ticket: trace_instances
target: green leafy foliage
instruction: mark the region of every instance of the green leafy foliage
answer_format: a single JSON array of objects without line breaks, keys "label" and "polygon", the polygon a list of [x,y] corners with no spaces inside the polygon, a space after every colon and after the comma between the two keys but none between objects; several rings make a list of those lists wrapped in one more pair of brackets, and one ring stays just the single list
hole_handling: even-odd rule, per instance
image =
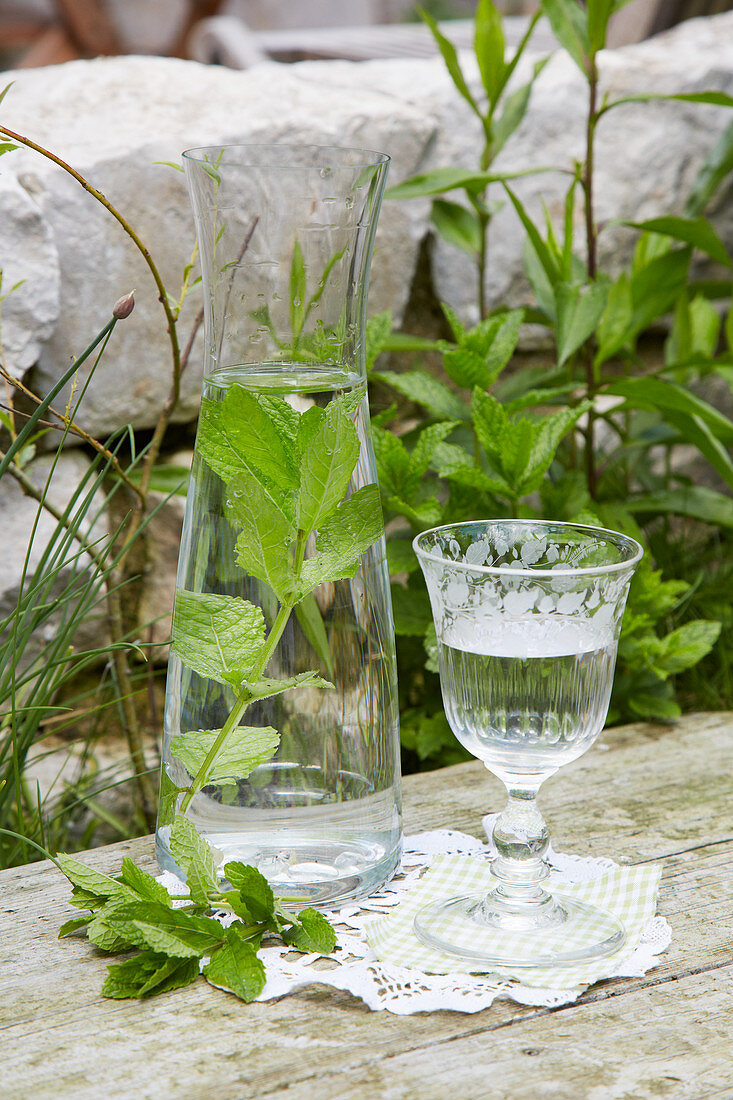
[{"label": "green leafy foliage", "polygon": [[[73,886],[72,904],[89,909],[88,915],[65,922],[59,933],[60,937],[85,931],[90,942],[107,954],[135,953],[110,967],[101,994],[114,999],[145,998],[192,984],[201,972],[212,985],[232,993],[245,1002],[253,1001],[263,989],[267,974],[258,953],[263,938],[275,937],[297,950],[329,955],[336,943],[335,931],[325,917],[309,907],[295,915],[284,908],[263,876],[253,867],[237,862],[227,863],[224,869],[228,885],[219,877],[213,852],[185,817],[176,816],[171,833],[171,850],[186,879],[188,894],[174,903],[163,886],[125,857],[119,877],[104,876],[69,856],[59,856],[60,867]],[[211,911],[232,913],[236,919],[226,929],[210,915]]]},{"label": "green leafy foliage", "polygon": [[[484,140],[473,165],[439,167],[401,183],[388,194],[399,199],[433,198],[432,226],[474,266],[480,322],[472,327],[444,306],[452,340],[438,343],[443,370],[380,371],[373,376],[396,392],[395,405],[379,417],[374,436],[383,507],[394,533],[388,544],[398,645],[402,736],[408,767],[432,766],[461,758],[443,715],[430,610],[420,576],[410,562],[410,535],[429,526],[487,516],[513,515],[597,524],[624,530],[647,545],[649,555],[630,591],[609,718],[614,721],[642,717],[670,720],[681,712],[677,695],[698,667],[709,667],[714,645],[724,646],[723,669],[733,667],[733,625],[723,613],[733,589],[733,574],[726,570],[733,513],[733,423],[717,403],[700,396],[697,382],[715,373],[733,388],[733,308],[721,315],[717,300],[729,298],[730,284],[723,279],[696,284],[690,262],[703,256],[729,273],[732,257],[704,212],[733,166],[733,124],[724,131],[703,166],[683,212],[625,224],[638,235],[631,263],[610,273],[603,270],[593,203],[596,126],[606,112],[623,103],[659,99],[731,107],[731,96],[716,91],[601,99],[596,55],[604,48],[610,19],[627,0],[541,0],[540,9],[587,82],[589,109],[585,158],[562,168],[570,179],[561,213],[537,216],[512,177],[497,171],[492,161],[520,124],[545,60],[536,63],[532,80],[518,88],[507,84],[533,27],[513,58],[508,58],[501,21],[492,2],[476,5],[474,47],[481,83],[469,87],[449,46],[439,44],[454,83],[482,122]],[[525,270],[536,302],[521,315],[488,310],[484,289],[491,259],[489,228],[502,191],[524,229]],[[544,325],[554,345],[553,362],[528,369],[515,351],[521,322]],[[693,448],[715,473],[715,487],[696,483],[675,464],[678,447]],[[656,328],[669,330],[660,359],[650,368],[643,361]],[[422,473],[415,459],[419,447],[431,457]],[[733,677],[727,672],[728,697],[718,698],[728,706]]]}]

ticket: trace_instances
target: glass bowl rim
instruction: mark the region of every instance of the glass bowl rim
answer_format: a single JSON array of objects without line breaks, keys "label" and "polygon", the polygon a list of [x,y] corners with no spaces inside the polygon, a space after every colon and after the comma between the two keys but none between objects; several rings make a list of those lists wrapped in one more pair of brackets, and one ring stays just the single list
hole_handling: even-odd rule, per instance
[{"label": "glass bowl rim", "polygon": [[[301,171],[319,171],[324,168],[340,171],[386,166],[391,160],[390,155],[379,151],[353,146],[284,143],[270,142],[266,143],[235,143],[195,147],[184,150],[181,155],[185,162],[198,165],[211,164],[205,154],[233,151],[242,152],[249,151],[254,159],[220,160],[219,165],[240,168]],[[306,164],[298,163],[295,156],[307,152],[313,154],[327,154],[332,162]],[[289,151],[293,158],[292,163],[285,160],[279,162],[276,155],[270,163],[265,159],[255,159],[255,152],[263,156],[277,151]],[[352,160],[338,154],[353,154]]]},{"label": "glass bowl rim", "polygon": [[[449,565],[462,572],[490,576],[507,576],[541,578],[568,577],[603,575],[633,570],[643,556],[644,550],[639,542],[627,535],[606,528],[563,521],[512,519],[504,519],[464,521],[441,525],[422,532],[412,540],[412,547],[419,561],[428,560],[443,567]],[[495,566],[480,565],[452,560],[418,547],[418,542],[426,536],[462,528],[477,527],[499,527],[503,525],[513,525],[528,528],[550,529],[568,529],[578,532],[584,532],[631,551],[631,556],[626,560],[599,566],[590,566],[546,568]]]}]

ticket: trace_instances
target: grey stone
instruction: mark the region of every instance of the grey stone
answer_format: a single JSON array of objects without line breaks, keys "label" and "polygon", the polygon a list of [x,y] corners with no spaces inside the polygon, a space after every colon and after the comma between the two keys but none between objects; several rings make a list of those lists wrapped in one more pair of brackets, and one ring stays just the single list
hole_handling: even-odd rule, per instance
[{"label": "grey stone", "polygon": [[[127,57],[74,62],[53,68],[9,74],[16,82],[3,103],[2,120],[62,156],[110,198],[150,246],[167,287],[175,294],[193,246],[194,233],[183,176],[158,161],[179,161],[182,149],[200,144],[266,142],[354,145],[393,152],[393,180],[414,173],[432,136],[432,123],[423,112],[379,93],[345,90],[335,98],[331,87],[300,76],[297,68],[266,64],[244,73],[172,59]],[[8,156],[18,181],[32,196],[57,242],[63,289],[61,313],[53,334],[42,350],[32,381],[44,393],[105,323],[117,297],[136,287],[136,307],[131,317],[117,327],[84,400],[82,423],[90,432],[102,436],[128,422],[140,428],[153,426],[170,389],[170,351],[157,290],[147,269],[120,226],[69,176],[38,154],[23,149]],[[398,315],[406,300],[422,230],[409,210],[396,207],[382,221],[375,250],[372,307],[376,311],[391,303]],[[178,420],[195,418],[201,387],[200,335],[184,378]],[[185,301],[180,326],[183,344],[199,305],[196,291]],[[79,373],[85,378],[92,363],[86,362]]]},{"label": "grey stone", "polygon": [[22,379],[27,369],[37,361],[44,343],[52,334],[59,311],[59,289],[60,281],[58,255],[50,227],[36,204],[5,165],[17,154],[9,151],[0,160],[0,271],[2,278],[0,289],[0,343],[5,367],[13,377]]},{"label": "grey stone", "polygon": [[[667,213],[679,213],[709,150],[728,122],[728,111],[719,107],[678,102],[633,103],[614,109],[599,123],[596,145],[596,213],[598,221],[642,220]],[[688,22],[647,42],[601,54],[601,92],[613,99],[644,93],[666,94],[733,89],[733,57],[729,46],[733,32],[733,13]],[[480,123],[447,76],[442,60],[372,61],[360,64],[311,62],[298,67],[312,79],[381,93],[425,111],[434,122],[436,135],[418,169],[422,172],[445,166],[477,167],[481,143]],[[574,160],[583,157],[587,91],[581,73],[567,55],[558,51],[537,79],[526,119],[497,159],[496,171],[515,172],[540,165],[571,171]],[[489,306],[527,304],[531,299],[522,264],[523,229],[509,202],[492,220],[487,286]],[[477,287],[471,259],[454,247],[437,238],[433,252],[432,273],[436,294],[469,320],[477,319]],[[513,186],[534,219],[541,220],[544,202],[556,224],[561,220],[568,177],[559,170],[518,179]],[[605,268],[615,271],[629,258],[633,245],[632,231],[609,224],[600,237],[601,260]],[[729,246],[733,246],[733,210],[722,192],[710,215]],[[473,56],[462,52],[461,61],[473,92],[480,96],[480,83]],[[575,215],[577,251],[583,253],[583,215],[579,197]],[[525,81],[537,54],[528,53],[515,76],[515,85]],[[507,198],[499,184],[489,194],[496,199]],[[426,217],[430,202],[413,200],[405,205],[422,206]],[[447,196],[460,202],[460,191]]]},{"label": "grey stone", "polygon": [[[58,152],[105,192],[149,243],[167,286],[175,293],[193,245],[193,228],[183,176],[159,161],[178,161],[183,148],[199,144],[257,141],[353,145],[381,149],[393,155],[390,183],[437,166],[476,165],[480,143],[479,124],[450,82],[441,59],[365,62],[309,62],[287,67],[266,63],[242,73],[172,59],[129,57],[91,61],[14,74],[15,84],[3,103],[2,120]],[[139,429],[153,426],[170,389],[170,353],[163,314],[151,276],[119,225],[70,178],[38,154],[23,150],[3,156],[4,196],[14,196],[3,225],[15,265],[38,274],[38,295],[19,289],[11,336],[19,371],[37,354],[32,383],[45,393],[107,320],[115,299],[136,287],[136,310],[115,330],[83,403],[82,424],[96,435],[106,435],[128,422]],[[727,112],[714,106],[656,102],[626,105],[610,112],[598,126],[596,212],[605,226],[600,239],[601,263],[612,271],[628,259],[634,235],[613,220],[638,220],[681,209],[707,152],[727,122]],[[663,37],[605,54],[601,59],[602,91],[612,96],[732,88],[733,70],[728,44],[733,26],[733,14],[687,22]],[[567,170],[583,152],[584,82],[571,60],[559,51],[540,75],[526,120],[499,157],[497,168],[516,172],[539,164]],[[399,322],[410,293],[420,242],[429,231],[429,201],[387,202],[383,205],[372,270],[371,312],[390,307]],[[508,204],[492,223],[487,291],[490,305],[519,305],[531,300],[520,256],[524,230]],[[432,279],[436,294],[469,319],[476,317],[475,273],[468,257],[439,239],[433,251]],[[554,218],[560,217],[568,176],[556,170],[516,181],[516,190],[534,217],[541,216],[543,201]],[[184,376],[177,420],[196,417],[201,381],[201,333]],[[723,194],[711,214],[722,237],[733,244],[733,213]],[[183,344],[200,305],[196,288],[184,303],[179,329]],[[54,244],[63,292],[58,319],[51,333],[56,274]],[[478,77],[471,56],[463,56],[470,83],[478,89]],[[575,214],[578,250],[582,251],[582,210]],[[92,368],[90,360],[80,369],[81,382]],[[536,56],[525,59],[523,74]]]},{"label": "grey stone", "polygon": [[[36,582],[34,574],[58,528],[57,519],[23,491],[15,479],[7,473],[0,483],[0,530],[3,536],[3,552],[0,558],[0,623],[15,611],[22,584],[26,594]],[[57,511],[64,512],[90,470],[90,462],[82,452],[71,450],[61,453],[53,469],[55,456],[45,455],[30,462],[23,471],[39,490],[43,490],[48,480],[47,499]],[[93,567],[91,558],[80,546],[78,541],[62,533],[53,543],[53,556],[44,574],[49,586],[45,590],[44,600],[56,598],[79,577],[83,583],[74,585],[78,593]],[[106,645],[108,638],[105,608],[101,603],[86,614],[74,639],[75,649]],[[106,536],[105,493],[97,486],[85,515],[77,529],[88,543],[95,544]],[[20,665],[25,668],[55,636],[63,615],[60,608],[43,619],[19,657]],[[90,478],[83,491],[83,496],[92,492],[95,482]],[[69,517],[74,519],[77,507],[73,505]],[[50,575],[49,568],[55,569],[55,576]],[[69,606],[75,606],[75,597]]]}]

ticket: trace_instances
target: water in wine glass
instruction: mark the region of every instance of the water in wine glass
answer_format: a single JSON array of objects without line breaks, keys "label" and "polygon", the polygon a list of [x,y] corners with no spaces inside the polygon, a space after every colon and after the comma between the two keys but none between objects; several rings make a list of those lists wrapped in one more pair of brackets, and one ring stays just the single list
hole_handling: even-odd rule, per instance
[{"label": "water in wine glass", "polygon": [[500,778],[514,782],[529,777],[544,778],[584,753],[603,728],[612,685],[616,646],[611,631],[600,631],[584,620],[533,615],[517,620],[495,618],[457,618],[437,639],[444,702],[450,726],[462,744]]}]

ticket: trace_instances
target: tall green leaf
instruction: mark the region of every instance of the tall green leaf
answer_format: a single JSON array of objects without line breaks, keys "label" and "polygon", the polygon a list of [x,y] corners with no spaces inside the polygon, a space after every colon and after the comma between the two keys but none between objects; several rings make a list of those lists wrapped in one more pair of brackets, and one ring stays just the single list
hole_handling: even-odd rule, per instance
[{"label": "tall green leaf", "polygon": [[626,398],[631,407],[644,408],[660,411],[666,414],[678,412],[690,417],[696,417],[708,424],[719,440],[727,446],[733,446],[733,422],[723,413],[687,389],[673,382],[658,378],[630,378],[615,381],[604,387],[604,392]]},{"label": "tall green leaf", "polygon": [[407,199],[438,195],[453,190],[461,188],[474,195],[479,195],[490,183],[502,183],[529,175],[558,170],[553,168],[544,166],[530,169],[523,169],[511,172],[493,172],[450,167],[435,169],[427,173],[417,175],[394,186],[387,191],[386,197],[394,199]]},{"label": "tall green leaf", "polygon": [[558,283],[555,289],[557,312],[557,322],[558,362],[561,366],[575,353],[596,330],[608,299],[609,288],[607,280],[599,280],[585,286],[564,282]]},{"label": "tall green leaf", "polygon": [[585,76],[587,72],[587,60],[591,50],[588,26],[588,15],[576,0],[541,0],[541,8],[548,19],[555,35],[570,55]]},{"label": "tall green leaf", "polygon": [[587,0],[588,35],[591,52],[595,53],[605,47],[609,20],[612,15],[626,5],[631,0]]},{"label": "tall green leaf", "polygon": [[481,110],[469,88],[468,84],[461,68],[455,46],[443,35],[435,19],[425,9],[418,9],[422,18],[429,28],[442,56],[455,87],[477,115],[481,118]]},{"label": "tall green leaf", "polygon": [[483,84],[491,109],[495,108],[504,85],[505,55],[506,46],[502,20],[492,0],[479,0],[475,14],[474,50]]},{"label": "tall green leaf", "polygon": [[684,516],[709,524],[733,530],[733,498],[711,489],[701,486],[686,486],[657,492],[630,496],[626,502],[627,509],[635,515],[659,515],[668,514]]},{"label": "tall green leaf", "polygon": [[529,216],[519,197],[504,183],[505,189],[524,227],[535,253],[550,284],[553,288],[560,278],[560,270],[550,250],[540,234],[536,226]]},{"label": "tall green leaf", "polygon": [[686,203],[685,213],[692,218],[701,215],[723,181],[733,170],[733,120],[721,135],[708,155]]},{"label": "tall green leaf", "polygon": [[669,236],[677,240],[691,245],[726,266],[732,266],[731,258],[725,246],[710,222],[704,217],[687,218],[683,217],[666,216],[654,218],[643,222],[630,222],[624,223],[640,230]]},{"label": "tall green leaf", "polygon": [[296,340],[302,330],[305,318],[306,301],[305,303],[307,290],[305,264],[301,247],[296,238],[293,247],[290,276],[290,319],[293,336]]},{"label": "tall green leaf", "polygon": [[481,230],[479,217],[475,211],[457,203],[437,199],[433,201],[431,212],[431,220],[437,231],[445,240],[461,249],[476,259],[481,246]]},{"label": "tall green leaf", "polygon": [[530,101],[534,81],[547,63],[550,58],[544,58],[535,63],[532,79],[517,89],[505,98],[501,113],[494,123],[492,134],[492,153],[495,157],[504,146],[511,135],[517,130],[524,118]]}]

